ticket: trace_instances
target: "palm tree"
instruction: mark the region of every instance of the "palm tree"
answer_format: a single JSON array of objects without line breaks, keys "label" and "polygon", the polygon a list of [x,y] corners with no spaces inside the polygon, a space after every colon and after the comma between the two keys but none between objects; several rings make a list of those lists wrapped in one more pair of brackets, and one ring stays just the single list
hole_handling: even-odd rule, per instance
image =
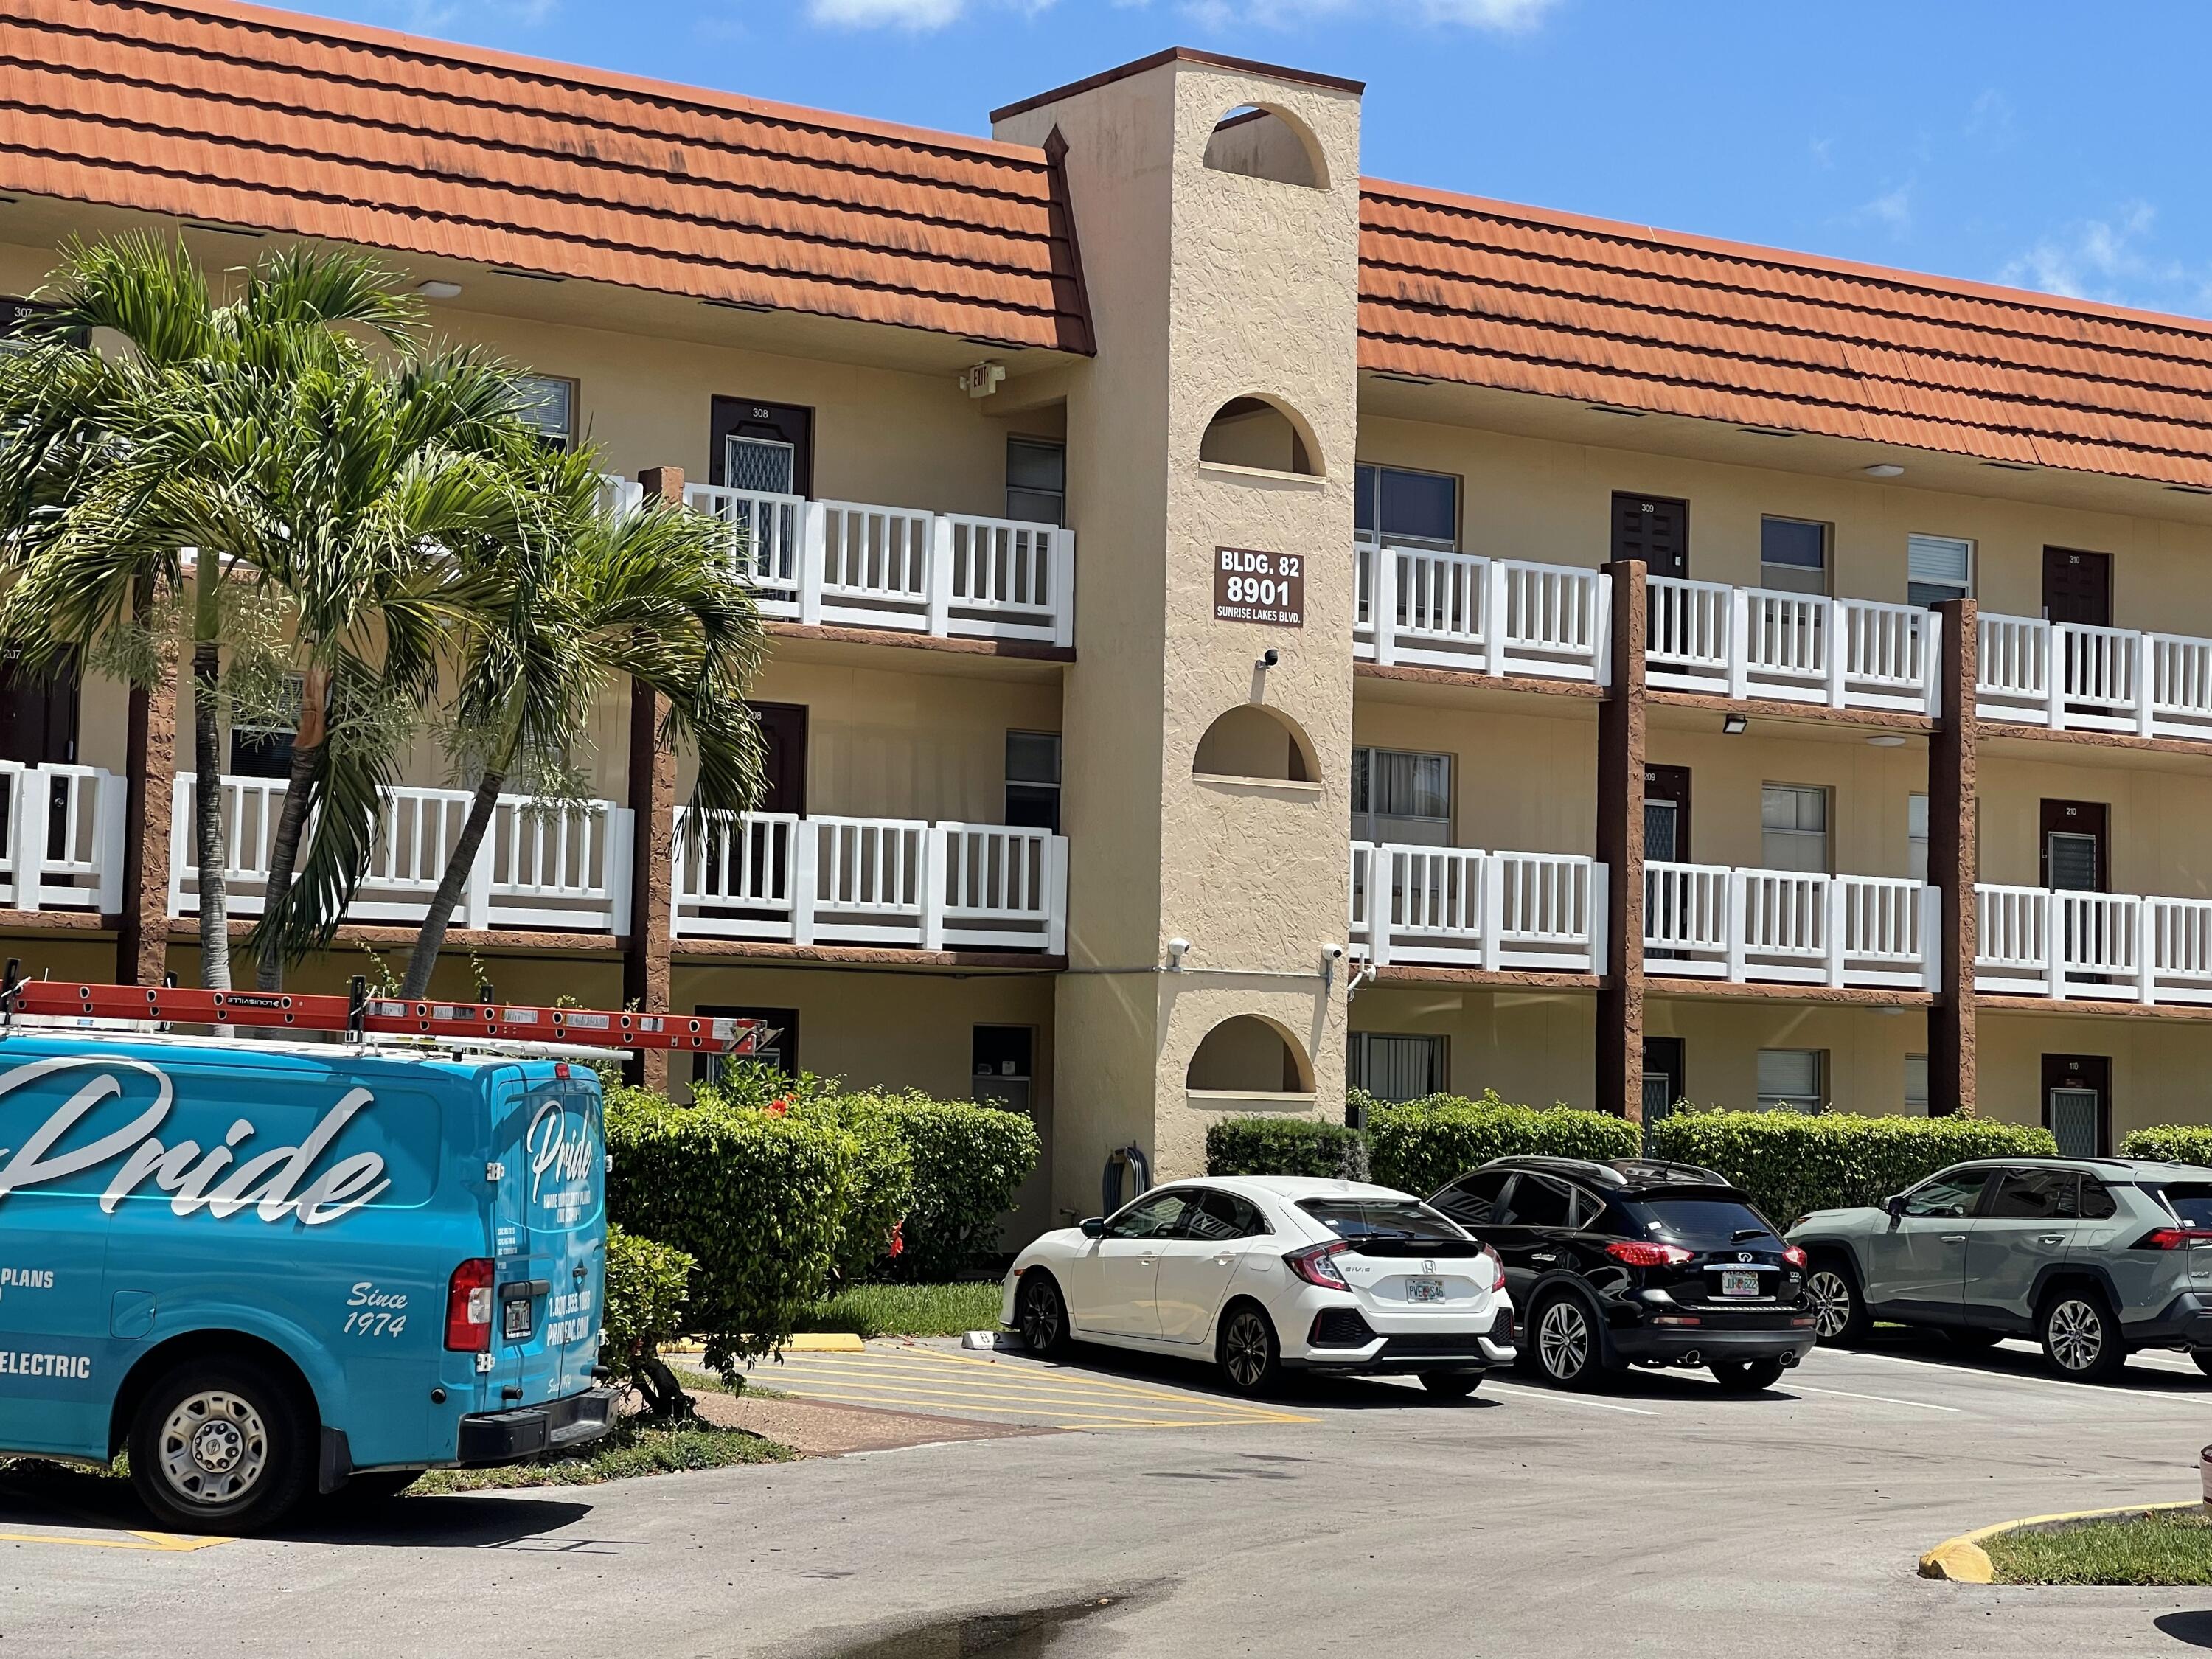
[{"label": "palm tree", "polygon": [[[149,629],[189,635],[193,691],[195,828],[204,983],[230,984],[219,716],[227,680],[257,631],[240,623],[251,606],[283,610],[277,652],[302,683],[288,794],[272,841],[263,915],[252,939],[261,986],[279,985],[285,962],[327,940],[365,867],[395,744],[331,741],[331,710],[421,703],[434,685],[436,643],[471,597],[448,550],[465,542],[512,542],[526,510],[511,461],[527,446],[506,369],[471,351],[423,354],[418,306],[363,256],[295,250],[271,253],[243,275],[235,301],[217,306],[204,276],[181,249],[129,236],[68,248],[27,332],[27,349],[0,362],[0,573],[15,578],[0,611],[0,637],[35,669],[74,647],[144,672]],[[113,329],[130,349],[104,355],[89,343],[94,328]],[[356,737],[374,721],[344,722]]]},{"label": "palm tree", "polygon": [[589,455],[542,454],[533,499],[544,514],[510,544],[481,549],[490,567],[471,573],[498,588],[498,602],[472,611],[454,644],[457,688],[450,710],[460,758],[476,775],[471,806],[424,918],[401,987],[404,997],[426,994],[440,950],[502,793],[513,779],[533,784],[565,770],[586,732],[595,696],[623,678],[668,703],[661,740],[696,750],[698,777],[683,832],[692,833],[702,814],[746,810],[759,792],[761,760],[758,732],[744,696],[762,660],[763,632],[727,525],[674,504],[648,503],[608,513],[598,502],[599,482]]}]

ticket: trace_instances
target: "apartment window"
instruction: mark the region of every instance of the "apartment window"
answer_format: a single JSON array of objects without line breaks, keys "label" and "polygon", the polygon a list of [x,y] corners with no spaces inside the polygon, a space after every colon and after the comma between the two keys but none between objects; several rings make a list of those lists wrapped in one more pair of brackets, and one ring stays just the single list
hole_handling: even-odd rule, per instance
[{"label": "apartment window", "polygon": [[1829,590],[1830,528],[1824,523],[1767,516],[1761,520],[1760,585],[1764,588],[1811,594],[1826,594]]},{"label": "apartment window", "polygon": [[1929,797],[1922,793],[1908,796],[1908,856],[1909,873],[1914,879],[1924,882],[1928,879],[1929,854]]},{"label": "apartment window", "polygon": [[1061,737],[1056,733],[1009,732],[1006,735],[1005,822],[1010,826],[1042,829],[1055,834],[1060,832],[1061,788]]},{"label": "apartment window", "polygon": [[1352,750],[1352,834],[1353,840],[1441,847],[1451,845],[1451,756],[1362,747]]},{"label": "apartment window", "polygon": [[1929,1056],[1923,1054],[1906,1055],[1905,1065],[1904,1109],[1906,1115],[1929,1115],[1930,1099]]},{"label": "apartment window", "polygon": [[1762,1049],[1758,1052],[1756,1071],[1759,1108],[1763,1110],[1792,1110],[1810,1114],[1820,1112],[1826,1105],[1826,1051],[1791,1049]]},{"label": "apartment window", "polygon": [[1061,526],[1066,525],[1066,454],[1064,444],[1053,441],[1014,437],[1008,440],[1006,470],[1006,515],[1012,520]]},{"label": "apartment window", "polygon": [[259,778],[287,778],[290,775],[294,757],[294,745],[304,689],[302,680],[292,676],[286,682],[290,706],[289,714],[271,719],[271,711],[263,710],[231,721],[229,770],[234,775]]},{"label": "apartment window", "polygon": [[1963,539],[1917,534],[1908,537],[1908,604],[1929,608],[1947,600],[1971,597],[1973,544]]},{"label": "apartment window", "polygon": [[1352,1033],[1348,1039],[1347,1078],[1350,1085],[1384,1102],[1411,1101],[1442,1092],[1445,1087],[1446,1040],[1442,1036]]},{"label": "apartment window", "polygon": [[[698,1006],[694,1012],[703,1016],[757,1019],[771,1029],[768,1042],[747,1059],[773,1067],[794,1081],[799,1075],[798,1061],[799,1013],[794,1008],[726,1006]],[[694,1055],[694,1085],[717,1081],[726,1064],[741,1064],[745,1062],[713,1054]]]},{"label": "apartment window", "polygon": [[1828,842],[1829,798],[1826,788],[1770,783],[1762,787],[1762,865],[1768,869],[1822,873],[1829,869]]},{"label": "apartment window", "polygon": [[1452,476],[1364,463],[1355,468],[1355,526],[1358,539],[1396,545],[1428,546],[1449,550],[1456,548],[1458,530],[1457,479]]},{"label": "apartment window", "polygon": [[575,435],[574,424],[576,383],[571,380],[530,374],[514,376],[514,411],[548,448],[564,452],[573,446]]}]

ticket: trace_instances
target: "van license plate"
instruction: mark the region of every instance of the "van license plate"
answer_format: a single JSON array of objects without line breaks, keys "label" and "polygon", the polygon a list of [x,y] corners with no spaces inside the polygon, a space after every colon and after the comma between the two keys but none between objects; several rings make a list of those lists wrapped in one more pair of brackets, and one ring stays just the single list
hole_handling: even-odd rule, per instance
[{"label": "van license plate", "polygon": [[1444,1286],[1442,1279],[1415,1277],[1406,1280],[1406,1300],[1413,1303],[1427,1303],[1440,1302],[1444,1299]]},{"label": "van license plate", "polygon": [[1721,1275],[1721,1294],[1725,1297],[1757,1297],[1759,1293],[1759,1274],[1753,1272],[1723,1271]]},{"label": "van license plate", "polygon": [[508,1300],[503,1306],[503,1334],[506,1340],[513,1341],[527,1340],[532,1330],[532,1304],[528,1297]]}]

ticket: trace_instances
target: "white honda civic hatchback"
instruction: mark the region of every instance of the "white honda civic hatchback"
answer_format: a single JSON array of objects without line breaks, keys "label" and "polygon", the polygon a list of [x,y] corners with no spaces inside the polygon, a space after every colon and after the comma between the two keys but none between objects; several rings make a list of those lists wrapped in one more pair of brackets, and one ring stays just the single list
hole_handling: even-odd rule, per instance
[{"label": "white honda civic hatchback", "polygon": [[1061,1354],[1072,1340],[1216,1360],[1235,1389],[1261,1394],[1279,1382],[1285,1371],[1418,1374],[1428,1390],[1453,1396],[1472,1393],[1487,1369],[1513,1363],[1513,1315],[1498,1255],[1443,1214],[1407,1194],[1364,1183],[1300,1177],[1223,1177],[1173,1182],[1148,1191],[1108,1218],[1043,1234],[1018,1255],[1005,1281],[1000,1317],[1038,1354]]}]

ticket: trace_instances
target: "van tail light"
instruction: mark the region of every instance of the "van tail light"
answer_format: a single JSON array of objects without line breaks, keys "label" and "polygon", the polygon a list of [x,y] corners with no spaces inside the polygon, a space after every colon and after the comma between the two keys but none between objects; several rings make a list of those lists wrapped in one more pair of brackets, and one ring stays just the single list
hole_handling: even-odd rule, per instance
[{"label": "van tail light", "polygon": [[1502,1261],[1495,1249],[1486,1244],[1478,1252],[1478,1259],[1486,1266],[1487,1272],[1486,1289],[1493,1294],[1505,1289],[1506,1279]]},{"label": "van tail light", "polygon": [[2185,1249],[2201,1244],[2212,1243],[2212,1230],[2184,1227],[2180,1228],[2161,1228],[2152,1231],[2136,1242],[2131,1248],[2161,1250]]},{"label": "van tail light", "polygon": [[1606,1255],[1628,1266],[1638,1267],[1657,1267],[1680,1264],[1691,1261],[1693,1252],[1683,1247],[1646,1241],[1618,1241],[1607,1244]]},{"label": "van tail light", "polygon": [[1297,1278],[1313,1285],[1331,1290],[1347,1291],[1351,1288],[1331,1258],[1350,1248],[1346,1241],[1339,1240],[1309,1247],[1285,1254],[1283,1260]]},{"label": "van tail light", "polygon": [[448,1351],[483,1353],[490,1349],[495,1267],[490,1259],[470,1259],[460,1263],[451,1276],[447,1308],[445,1346]]},{"label": "van tail light", "polygon": [[1802,1270],[1807,1267],[1808,1260],[1807,1254],[1802,1248],[1793,1244],[1786,1244],[1784,1250],[1784,1260],[1792,1267]]}]

